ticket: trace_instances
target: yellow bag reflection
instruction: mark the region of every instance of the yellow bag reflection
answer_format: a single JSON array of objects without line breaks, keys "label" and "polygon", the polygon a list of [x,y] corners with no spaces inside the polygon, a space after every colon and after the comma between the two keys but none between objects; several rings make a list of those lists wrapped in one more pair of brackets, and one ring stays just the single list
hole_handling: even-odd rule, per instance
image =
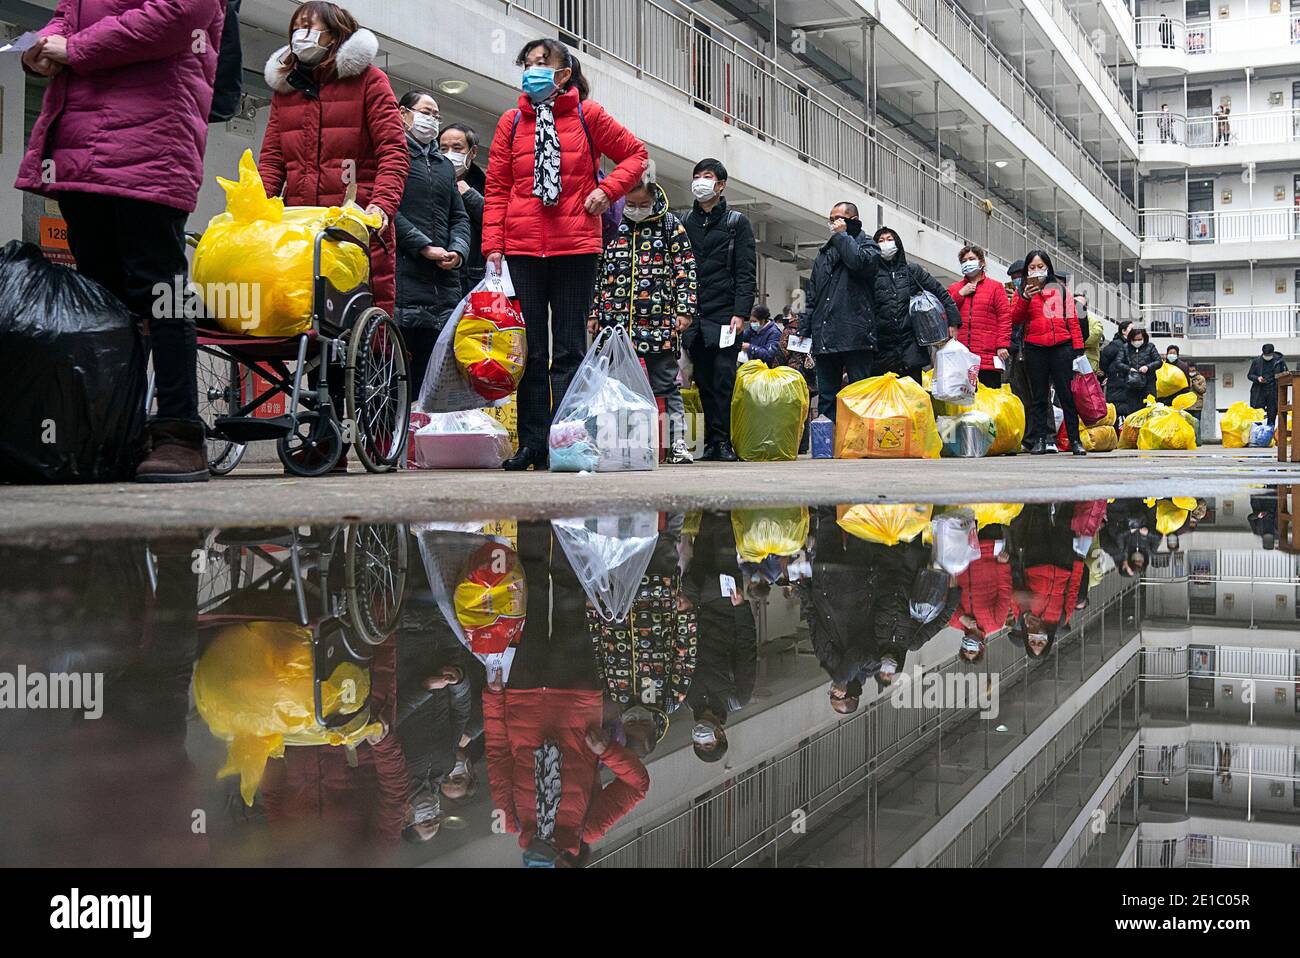
[{"label": "yellow bag reflection", "polygon": [[793,555],[806,547],[809,530],[809,513],[807,507],[780,507],[776,508],[732,510],[732,524],[738,558],[742,561],[758,563],[770,555]]},{"label": "yellow bag reflection", "polygon": [[941,442],[937,431],[931,397],[921,386],[909,378],[901,379],[891,372],[854,383],[841,390],[838,395],[834,439],[834,457],[848,459],[871,458],[940,458]]},{"label": "yellow bag reflection", "polygon": [[1226,448],[1245,448],[1249,443],[1251,427],[1254,423],[1267,421],[1267,413],[1263,410],[1254,408],[1244,401],[1239,401],[1232,404],[1226,411],[1219,422],[1222,435],[1222,445]]},{"label": "yellow bag reflection", "polygon": [[981,503],[969,506],[975,517],[978,529],[982,529],[990,525],[1005,525],[1011,523],[1024,509],[1024,503]]},{"label": "yellow bag reflection", "polygon": [[1177,498],[1170,500],[1159,500],[1156,505],[1156,524],[1157,532],[1164,535],[1178,532],[1186,523],[1190,514],[1197,506],[1197,500],[1193,498]]},{"label": "yellow bag reflection", "polygon": [[[267,198],[250,149],[240,159],[238,182],[217,178],[226,193],[226,211],[211,218],[193,255],[192,276],[209,314],[222,330],[253,336],[290,336],[310,328],[313,293],[313,251],[316,234],[329,225],[340,227],[365,244],[369,243],[368,227],[379,227],[381,220],[352,203],[341,207],[284,207],[282,198]],[[365,248],[328,239],[322,243],[321,270],[337,290],[349,291],[369,278],[369,258]]]},{"label": "yellow bag reflection", "polygon": [[1080,440],[1086,451],[1107,452],[1115,450],[1118,445],[1118,435],[1113,425],[1101,425],[1089,428],[1079,425]]},{"label": "yellow bag reflection", "polygon": [[354,745],[383,730],[379,722],[370,723],[368,709],[361,708],[371,693],[369,672],[349,662],[341,663],[321,688],[321,709],[324,716],[357,714],[341,727],[326,730],[316,719],[312,639],[310,630],[289,622],[254,621],[225,627],[211,642],[194,668],[192,687],[195,705],[213,735],[229,743],[226,761],[217,778],[239,774],[241,798],[251,806],[268,758],[283,758],[285,745]]},{"label": "yellow bag reflection", "polygon": [[1167,363],[1163,363],[1156,371],[1156,383],[1157,395],[1158,399],[1164,399],[1189,387],[1186,374],[1178,366]]},{"label": "yellow bag reflection", "polygon": [[866,541],[891,546],[903,542],[909,542],[928,532],[934,508],[928,504],[872,504],[842,505],[837,507],[837,524],[848,533]]},{"label": "yellow bag reflection", "polygon": [[1197,446],[1195,424],[1189,414],[1163,405],[1155,405],[1143,420],[1139,429],[1137,447],[1142,450],[1195,450]]},{"label": "yellow bag reflection", "polygon": [[737,372],[731,403],[731,442],[739,458],[748,461],[792,461],[796,459],[803,429],[808,417],[809,403],[808,387],[801,373],[789,366],[769,368],[765,361],[751,360],[741,366]]}]

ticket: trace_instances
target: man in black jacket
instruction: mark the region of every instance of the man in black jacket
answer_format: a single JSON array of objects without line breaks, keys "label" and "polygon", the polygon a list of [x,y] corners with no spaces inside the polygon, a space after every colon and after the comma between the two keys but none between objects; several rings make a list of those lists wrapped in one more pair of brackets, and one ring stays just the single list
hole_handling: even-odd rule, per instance
[{"label": "man in black jacket", "polygon": [[1265,343],[1260,356],[1255,357],[1249,368],[1248,377],[1251,384],[1250,404],[1253,408],[1262,409],[1266,412],[1268,422],[1273,423],[1277,417],[1277,394],[1276,379],[1279,374],[1289,371],[1282,354],[1275,351],[1273,343]]},{"label": "man in black jacket", "polygon": [[470,222],[470,249],[468,258],[461,266],[462,297],[484,278],[484,260],[481,249],[482,224],[484,209],[484,195],[482,189],[482,173],[475,164],[479,142],[477,133],[464,123],[451,123],[441,129],[439,136],[439,151],[452,163],[457,175],[456,185]]},{"label": "man in black jacket", "polygon": [[876,339],[875,319],[872,307],[872,284],[880,263],[879,247],[863,235],[856,205],[850,202],[841,202],[832,208],[828,218],[831,234],[814,263],[808,288],[807,308],[802,317],[801,336],[811,335],[817,370],[818,413],[834,420],[837,396],[846,374],[849,384],[871,376],[871,366]]},{"label": "man in black jacket", "polygon": [[411,356],[411,396],[418,396],[437,337],[462,295],[459,269],[470,254],[470,222],[456,184],[456,169],[438,149],[439,111],[435,99],[426,92],[414,90],[404,95],[399,102],[410,155],[410,169],[395,221],[397,247],[397,276],[396,317]]},{"label": "man in black jacket", "polygon": [[910,313],[910,297],[921,291],[929,292],[944,306],[951,336],[955,336],[961,324],[960,312],[945,286],[918,264],[908,261],[899,234],[891,228],[882,227],[872,236],[879,249],[880,265],[873,278],[873,301],[876,325],[876,353],[872,375],[892,372],[901,377],[909,376],[919,384],[922,378],[922,371],[930,362],[928,348],[919,342],[913,329]]},{"label": "man in black jacket", "polygon": [[[752,226],[744,214],[728,209],[724,194],[728,173],[720,161],[708,157],[698,162],[693,171],[692,191],[695,197],[693,208],[683,219],[695,257],[698,285],[696,320],[683,336],[683,344],[691,358],[703,408],[706,434],[702,460],[737,461],[730,440],[730,406],[739,351],[739,336],[754,306],[756,291],[756,248]],[[726,348],[720,344],[724,328],[729,330],[733,341]]]}]

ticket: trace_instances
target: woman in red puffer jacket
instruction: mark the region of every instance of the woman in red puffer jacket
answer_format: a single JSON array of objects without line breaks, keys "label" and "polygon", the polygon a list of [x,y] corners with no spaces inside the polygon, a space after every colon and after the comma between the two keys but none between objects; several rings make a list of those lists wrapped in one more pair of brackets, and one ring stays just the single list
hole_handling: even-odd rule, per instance
[{"label": "woman in red puffer jacket", "polygon": [[381,242],[372,243],[370,284],[375,305],[392,315],[395,304],[395,240],[392,222],[402,198],[409,164],[405,130],[387,75],[372,63],[379,47],[375,34],[360,28],[349,12],[325,0],[310,0],[297,7],[290,23],[291,43],[272,54],[265,67],[265,78],[274,93],[258,166],[268,196],[282,195],[289,206],[330,206],[343,204],[349,185],[356,183],[356,203],[382,216]]},{"label": "woman in red puffer jacket", "polygon": [[985,252],[980,246],[966,245],[959,252],[960,267],[964,278],[950,285],[947,290],[956,304],[962,319],[956,338],[980,358],[979,380],[985,386],[995,389],[1000,387],[1009,356],[1012,328],[1009,305],[1003,286],[987,278]]},{"label": "woman in red puffer jacket", "polygon": [[1073,300],[1063,280],[1057,277],[1048,254],[1041,250],[1032,250],[1025,257],[1026,276],[1022,286],[1013,296],[1011,319],[1014,326],[1024,326],[1024,359],[1036,411],[1026,419],[1033,424],[1037,434],[1025,437],[1032,454],[1039,455],[1049,452],[1047,444],[1054,421],[1049,394],[1049,382],[1055,391],[1055,401],[1062,409],[1071,451],[1076,456],[1087,455],[1079,439],[1079,423],[1071,390],[1074,358],[1084,355],[1085,344]]},{"label": "woman in red puffer jacket", "polygon": [[[491,145],[482,230],[482,250],[489,267],[499,269],[503,256],[508,258],[511,276],[527,328],[527,361],[518,392],[519,452],[502,464],[508,471],[546,468],[548,431],[555,406],[562,400],[586,348],[586,327],[602,245],[601,214],[638,183],[649,162],[644,145],[588,96],[588,87],[579,63],[562,42],[547,38],[526,43],[516,64],[525,67],[518,106],[500,117]],[[596,172],[602,154],[616,161],[617,167],[597,185]]]},{"label": "woman in red puffer jacket", "polygon": [[[980,556],[954,582],[962,590],[958,608],[949,625],[963,629],[968,636],[974,635],[981,640],[980,646],[982,651],[983,641],[1006,626],[1012,605],[1012,580],[1009,550],[997,551],[997,541],[980,539]],[[962,656],[969,661],[977,661],[978,657]]]}]

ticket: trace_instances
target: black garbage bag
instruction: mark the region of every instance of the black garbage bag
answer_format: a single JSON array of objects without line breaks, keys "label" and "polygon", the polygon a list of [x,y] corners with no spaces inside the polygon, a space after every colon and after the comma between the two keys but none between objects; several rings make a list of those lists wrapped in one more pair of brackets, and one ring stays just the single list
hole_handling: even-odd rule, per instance
[{"label": "black garbage bag", "polygon": [[924,625],[932,622],[942,610],[945,604],[949,587],[949,575],[940,569],[927,568],[918,571],[914,579],[909,598],[909,610],[912,618]]},{"label": "black garbage bag", "polygon": [[0,483],[64,483],[130,480],[142,456],[145,417],[146,355],[136,320],[113,294],[73,269],[49,262],[35,245],[14,240],[0,249],[0,430]]}]

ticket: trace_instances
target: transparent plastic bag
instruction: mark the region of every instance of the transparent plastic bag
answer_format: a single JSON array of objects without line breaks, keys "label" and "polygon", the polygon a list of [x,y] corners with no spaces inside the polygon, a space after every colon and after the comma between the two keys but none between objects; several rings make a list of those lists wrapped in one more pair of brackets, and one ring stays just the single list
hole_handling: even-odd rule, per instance
[{"label": "transparent plastic bag", "polygon": [[951,575],[959,575],[967,569],[971,563],[980,557],[977,521],[973,511],[964,508],[945,512],[932,520],[931,527],[933,557],[936,564]]},{"label": "transparent plastic bag", "polygon": [[553,531],[576,576],[600,617],[608,622],[621,621],[627,617],[658,540],[658,513],[646,512],[627,515],[557,519],[552,522]]},{"label": "transparent plastic bag", "polygon": [[549,438],[550,466],[551,471],[651,471],[657,467],[659,438],[658,409],[646,374],[634,351],[626,330],[620,326],[602,329],[577,370],[569,388],[556,411]]},{"label": "transparent plastic bag", "polygon": [[959,341],[952,340],[934,352],[934,370],[931,386],[932,396],[939,401],[966,408],[974,402],[979,384],[980,359]]},{"label": "transparent plastic bag", "polygon": [[511,441],[507,429],[491,416],[481,410],[469,410],[458,412],[430,415],[428,423],[415,430],[412,443],[412,466],[421,469],[458,469],[499,468],[502,462],[513,454]]},{"label": "transparent plastic bag", "polygon": [[987,456],[997,440],[997,426],[992,417],[986,413],[975,411],[953,417],[939,417],[936,422],[942,446],[943,457],[976,458]]},{"label": "transparent plastic bag", "polygon": [[[504,392],[506,377],[512,377],[516,386],[526,364],[526,337],[520,313],[517,326],[505,307],[491,309],[489,317],[475,317],[470,307],[476,294],[488,294],[493,302],[510,304],[515,294],[507,263],[503,261],[500,274],[493,272],[490,263],[484,277],[455,307],[440,332],[430,357],[420,395],[413,408],[417,411],[434,414],[455,412],[499,406],[507,402],[512,392]],[[484,370],[485,376],[481,379],[473,372],[467,377],[467,370]],[[467,329],[460,331],[463,320]]]},{"label": "transparent plastic bag", "polygon": [[909,314],[913,332],[918,343],[924,346],[940,346],[949,339],[949,334],[947,314],[943,304],[936,296],[926,290],[920,290],[909,299]]},{"label": "transparent plastic bag", "polygon": [[1266,423],[1257,423],[1252,425],[1249,438],[1249,447],[1262,448],[1271,446],[1273,442],[1275,429],[1274,425]]},{"label": "transparent plastic bag", "polygon": [[932,568],[920,569],[915,575],[909,596],[909,613],[912,618],[923,625],[932,622],[942,610],[946,601],[950,583],[949,574],[944,570]]},{"label": "transparent plastic bag", "polygon": [[747,461],[792,461],[797,459],[798,449],[809,407],[809,394],[807,384],[800,372],[788,366],[769,368],[763,360],[752,360],[741,366],[737,373],[731,401],[731,437],[733,446],[740,459]]}]

